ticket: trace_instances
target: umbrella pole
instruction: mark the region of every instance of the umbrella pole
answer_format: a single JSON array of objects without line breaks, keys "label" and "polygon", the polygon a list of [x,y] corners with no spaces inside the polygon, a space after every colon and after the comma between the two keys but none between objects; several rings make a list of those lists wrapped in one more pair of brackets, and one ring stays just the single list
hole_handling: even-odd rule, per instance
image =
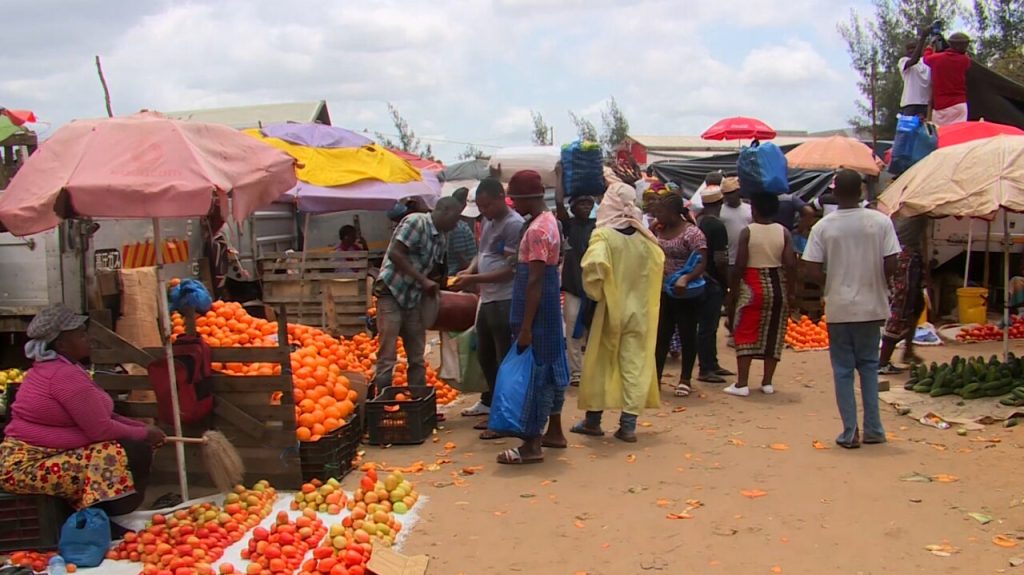
[{"label": "umbrella pole", "polygon": [[[167,363],[173,416],[174,436],[183,436],[180,416],[180,409],[171,336],[171,326],[167,296],[167,283],[163,276],[163,254],[159,218],[153,218],[153,231],[157,265],[158,295],[158,307],[160,318],[162,335]],[[175,442],[176,459],[178,464],[178,476],[182,499],[189,500],[184,444],[180,442]]]},{"label": "umbrella pole", "polygon": [[307,257],[310,217],[310,215],[307,211],[304,218],[302,252],[299,273],[300,273],[299,284],[300,288],[299,293],[298,314],[297,323],[302,323],[303,319],[303,312],[305,297],[305,265]]},{"label": "umbrella pole", "polygon": [[969,265],[972,247],[973,231],[973,219],[968,218],[969,225],[967,247],[965,260],[964,277],[963,288],[968,287]]},{"label": "umbrella pole", "polygon": [[1009,289],[1010,285],[1009,272],[1010,248],[1010,237],[1008,221],[1008,210],[1003,209],[1003,224],[1004,240],[1003,244],[1004,252],[1004,288],[1003,315],[1003,361],[1007,362],[1009,351],[1009,333],[1010,329],[1009,314]]}]

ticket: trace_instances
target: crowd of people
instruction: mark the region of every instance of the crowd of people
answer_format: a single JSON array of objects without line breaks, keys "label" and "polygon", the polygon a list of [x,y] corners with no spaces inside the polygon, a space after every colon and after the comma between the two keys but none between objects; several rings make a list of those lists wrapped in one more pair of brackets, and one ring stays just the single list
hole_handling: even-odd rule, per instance
[{"label": "crowd of people", "polygon": [[[668,384],[676,398],[691,396],[698,381],[733,396],[749,397],[752,360],[763,362],[760,393],[775,394],[774,372],[782,357],[788,318],[797,311],[797,277],[823,285],[838,408],[843,422],[836,444],[853,449],[862,443],[854,392],[854,372],[860,374],[863,406],[863,444],[886,441],[878,410],[878,374],[897,370],[890,360],[897,341],[911,338],[921,307],[922,220],[896,221],[866,206],[864,177],[851,170],[837,170],[830,191],[832,207],[825,216],[793,196],[743,192],[738,179],[713,172],[689,202],[678,187],[647,180],[623,181],[621,173],[605,168],[606,190],[602,196],[574,196],[549,210],[541,175],[529,170],[516,173],[504,185],[499,178],[484,178],[475,191],[461,190],[437,203],[433,211],[411,210],[399,218],[375,288],[381,341],[375,385],[389,385],[399,335],[409,356],[409,385],[425,385],[422,357],[426,330],[418,306],[421,296],[444,289],[471,291],[480,295],[475,324],[478,361],[488,388],[462,415],[476,418],[482,441],[508,436],[490,426],[488,417],[505,357],[531,347],[535,364],[519,446],[498,454],[500,464],[542,462],[545,448],[564,448],[567,444],[561,415],[567,387],[579,386],[577,402],[585,417],[567,427],[571,433],[602,437],[602,412],[620,410],[616,439],[637,442],[637,419],[644,409],[659,406],[661,384]],[[450,333],[442,342],[442,377],[457,381],[461,370]],[[720,363],[719,330],[724,325],[735,354],[735,373]],[[668,362],[680,361],[679,378],[673,382],[663,382]],[[801,255],[793,239],[803,235],[806,243]],[[453,242],[455,230],[465,227],[464,238]],[[909,345],[905,359],[915,359]]]}]

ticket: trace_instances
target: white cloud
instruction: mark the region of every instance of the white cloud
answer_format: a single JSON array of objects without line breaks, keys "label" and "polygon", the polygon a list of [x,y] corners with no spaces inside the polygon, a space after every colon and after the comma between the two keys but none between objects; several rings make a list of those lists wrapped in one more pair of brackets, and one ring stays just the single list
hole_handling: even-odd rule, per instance
[{"label": "white cloud", "polygon": [[[392,133],[385,103],[394,102],[418,134],[445,134],[448,139],[493,145],[528,144],[532,125],[530,110],[540,110],[562,140],[573,134],[566,112],[571,109],[598,124],[608,96],[615,96],[636,133],[698,133],[719,117],[737,114],[757,115],[781,129],[839,127],[852,112],[856,91],[841,45],[833,41],[835,24],[847,16],[851,0],[689,0],[642,0],[626,4],[604,0],[495,0],[375,1],[370,3],[251,0],[211,0],[135,2],[113,0],[100,4],[38,0],[16,6],[16,38],[1,55],[0,105],[35,109],[42,118],[60,124],[72,118],[102,115],[104,106],[91,55],[102,54],[117,114],[141,109],[179,109],[327,98],[336,125]],[[433,147],[449,160],[465,146],[438,144]]]}]

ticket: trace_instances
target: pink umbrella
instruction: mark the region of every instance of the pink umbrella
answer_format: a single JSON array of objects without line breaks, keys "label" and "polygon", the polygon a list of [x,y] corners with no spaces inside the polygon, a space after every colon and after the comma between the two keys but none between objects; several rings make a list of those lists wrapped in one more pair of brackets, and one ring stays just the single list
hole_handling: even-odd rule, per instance
[{"label": "pink umbrella", "polygon": [[[296,184],[294,160],[286,154],[227,126],[173,120],[157,113],[145,112],[126,117],[72,122],[55,133],[26,162],[0,197],[0,220],[10,232],[22,236],[51,229],[70,216],[153,219],[154,245],[161,246],[159,218],[207,216],[216,205],[222,214],[229,214],[227,199],[231,198],[231,212],[238,221],[272,202]],[[168,366],[174,365],[166,284],[160,273],[163,250],[157,249],[158,302]],[[182,436],[175,369],[168,369],[175,435]],[[175,442],[181,497],[189,499],[183,443]]]},{"label": "pink umbrella", "polygon": [[149,111],[125,117],[71,122],[56,132],[26,162],[0,197],[0,219],[10,232],[21,236],[52,229],[64,218],[77,216],[131,218],[195,217],[207,215],[218,203],[226,216],[230,196],[232,214],[238,221],[273,201],[297,183],[292,157],[227,126],[174,120]]},{"label": "pink umbrella", "polygon": [[776,137],[776,131],[762,121],[754,118],[744,117],[733,117],[720,120],[705,131],[700,138],[707,140],[743,140],[747,139],[770,140]]}]

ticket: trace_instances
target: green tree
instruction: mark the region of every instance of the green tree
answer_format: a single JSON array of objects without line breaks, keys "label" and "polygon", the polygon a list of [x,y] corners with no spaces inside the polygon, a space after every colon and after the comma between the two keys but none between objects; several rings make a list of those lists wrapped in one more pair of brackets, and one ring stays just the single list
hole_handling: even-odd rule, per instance
[{"label": "green tree", "polygon": [[578,116],[573,112],[569,111],[569,117],[576,129],[578,137],[584,141],[598,142],[599,138],[597,129],[591,121],[585,118]]},{"label": "green tree", "polygon": [[392,103],[388,102],[387,105],[390,117],[397,132],[397,140],[393,140],[389,137],[379,132],[376,132],[377,139],[380,144],[392,149],[397,149],[406,152],[419,155],[422,157],[430,157],[432,154],[429,144],[425,152],[427,156],[421,155],[421,142],[397,108]]},{"label": "green tree", "polygon": [[458,159],[461,160],[487,159],[488,157],[486,153],[472,144],[467,144],[465,149],[458,155]]},{"label": "green tree", "polygon": [[955,21],[962,12],[958,0],[874,0],[874,14],[869,17],[852,10],[849,21],[839,24],[838,29],[846,43],[853,67],[859,75],[858,87],[863,97],[857,101],[858,115],[849,120],[854,127],[871,131],[872,127],[872,99],[875,104],[875,124],[880,138],[887,139],[894,135],[902,88],[902,80],[897,62],[905,53],[906,43],[917,38],[921,28],[938,19],[948,23]]},{"label": "green tree", "polygon": [[531,115],[534,127],[531,137],[534,144],[540,146],[553,145],[551,128],[544,120],[540,112],[531,111]]},{"label": "green tree", "polygon": [[974,37],[974,47],[978,59],[998,72],[1024,84],[1024,0],[974,0],[971,26]]},{"label": "green tree", "polygon": [[616,148],[625,141],[628,136],[629,130],[629,123],[621,109],[619,107],[615,98],[611,97],[607,105],[606,110],[602,111],[602,127],[601,142],[604,147],[607,154],[611,155]]}]

